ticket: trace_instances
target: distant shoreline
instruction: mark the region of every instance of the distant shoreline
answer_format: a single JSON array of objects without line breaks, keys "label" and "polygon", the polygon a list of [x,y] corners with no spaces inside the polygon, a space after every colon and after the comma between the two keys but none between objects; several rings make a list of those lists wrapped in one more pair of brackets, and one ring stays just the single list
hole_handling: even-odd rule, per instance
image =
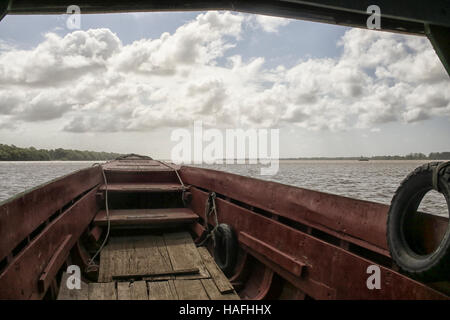
[{"label": "distant shoreline", "polygon": [[[88,160],[58,159],[53,160],[0,160],[0,164],[2,162],[96,162],[96,161],[100,162],[104,162],[113,160],[115,159],[106,159]],[[350,158],[289,158],[280,158],[279,161],[358,161],[358,159]],[[370,159],[370,161],[365,162],[376,161],[450,161],[450,158],[446,159]],[[167,162],[171,162],[171,159],[155,159],[157,160]],[[270,159],[260,159],[256,161],[259,163],[263,160],[270,161]],[[227,164],[225,159],[222,164]],[[245,159],[246,163],[250,159]],[[186,165],[196,165],[192,163]],[[233,161],[236,162],[238,160],[236,159]],[[201,164],[206,164],[205,162]],[[237,163],[230,163],[235,164]]]},{"label": "distant shoreline", "polygon": [[[297,157],[281,158],[278,160],[292,160],[315,161],[327,160],[360,161],[391,160],[428,160],[432,161],[441,160],[445,160],[450,159],[450,152],[434,152],[427,155],[420,153],[413,153],[403,156],[396,155],[392,156],[376,156],[366,157],[362,156],[358,157]],[[223,161],[232,160],[232,161],[243,160],[247,161],[256,159],[223,159]],[[258,159],[261,160],[271,160],[269,159]]]},{"label": "distant shoreline", "polygon": [[79,150],[63,149],[61,148],[48,150],[44,149],[37,149],[33,147],[25,148],[17,147],[13,145],[6,145],[0,144],[0,161],[102,161],[113,160],[123,155],[118,153]]},{"label": "distant shoreline", "polygon": [[0,163],[5,162],[104,162],[113,160],[115,159],[105,160],[71,160],[63,159],[65,160],[59,159],[53,160],[53,159],[51,160],[0,160]]},{"label": "distant shoreline", "polygon": [[[17,147],[13,145],[8,145],[0,144],[0,162],[5,161],[104,161],[113,160],[124,155],[119,153],[79,150],[63,149],[61,148],[48,150],[44,149],[37,149],[33,147],[25,148]],[[315,161],[330,160],[336,161],[340,160],[347,161],[354,161],[361,160],[365,161],[382,160],[445,160],[450,159],[450,152],[433,152],[428,155],[421,153],[412,153],[403,156],[397,155],[389,156],[391,155],[365,157],[367,156],[351,157],[298,157],[280,158],[281,161],[292,160]],[[243,160],[247,162],[255,159],[223,159],[224,162],[232,160],[234,162]],[[262,160],[271,160],[269,159],[258,159],[260,163]]]},{"label": "distant shoreline", "polygon": [[448,155],[437,156],[433,157],[419,157],[397,156],[385,156],[363,157],[365,158],[357,157],[327,157],[295,158],[283,158],[279,160],[309,160],[313,161],[328,160],[341,160],[345,161],[346,160],[365,161],[388,160],[400,160],[398,161],[405,160],[430,160],[428,161],[445,160],[450,159],[450,152],[444,153]]}]

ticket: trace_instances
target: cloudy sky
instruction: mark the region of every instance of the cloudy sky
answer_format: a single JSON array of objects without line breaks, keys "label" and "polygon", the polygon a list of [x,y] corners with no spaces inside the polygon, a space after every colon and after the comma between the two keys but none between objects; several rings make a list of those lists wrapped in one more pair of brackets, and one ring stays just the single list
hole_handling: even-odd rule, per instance
[{"label": "cloudy sky", "polygon": [[311,156],[346,156],[400,154],[450,150],[450,80],[426,38],[347,28],[308,22],[226,12],[190,12],[186,13],[157,13],[86,15],[81,16],[81,30],[66,29],[66,16],[7,16],[0,24],[0,143],[41,148],[67,148],[147,154],[167,159],[175,142],[170,141],[171,132],[176,128],[191,128],[194,120],[202,120],[205,126],[217,128],[280,128],[280,153],[282,157]]}]

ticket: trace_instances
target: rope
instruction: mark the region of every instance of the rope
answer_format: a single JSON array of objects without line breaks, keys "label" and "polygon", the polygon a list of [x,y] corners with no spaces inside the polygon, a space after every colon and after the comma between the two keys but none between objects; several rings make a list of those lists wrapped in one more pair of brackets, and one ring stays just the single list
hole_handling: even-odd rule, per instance
[{"label": "rope", "polygon": [[448,162],[442,162],[438,164],[439,165],[433,168],[432,181],[432,185],[433,189],[439,192],[440,192],[439,187],[439,175],[440,171],[448,166],[450,166],[450,161],[446,161]]},{"label": "rope", "polygon": [[156,161],[169,168],[173,170],[176,174],[183,189],[187,189],[184,184],[178,172],[178,170],[163,162],[158,160],[156,160]]},{"label": "rope", "polygon": [[163,162],[158,160],[155,160],[158,162],[167,167],[171,169],[175,172],[180,183],[182,187],[182,201],[184,206],[186,207],[188,205],[186,205],[184,197],[185,193],[189,188],[185,186],[184,182],[183,182],[181,177],[179,174],[178,170]]},{"label": "rope", "polygon": [[[200,242],[197,246],[199,247],[203,245],[211,238],[213,241],[213,247],[216,247],[216,232],[219,225],[217,214],[217,210],[215,202],[216,196],[215,192],[211,192],[208,197],[205,208],[205,217],[204,226],[205,228],[208,232],[204,240]],[[214,214],[215,226],[209,231],[208,219],[211,214]]]},{"label": "rope", "polygon": [[[103,242],[97,251],[94,255],[89,261],[86,270],[88,272],[97,270],[100,267],[94,263],[95,259],[103,249],[107,242],[109,237],[110,231],[110,219],[108,201],[108,185],[106,175],[104,169],[102,165],[98,163],[94,163],[93,166],[100,166],[102,173],[104,181],[105,187],[105,208],[107,220],[107,232],[105,238]],[[184,197],[184,192],[188,189],[183,182],[177,170],[166,164],[161,161],[157,161],[170,169],[174,170],[182,186],[182,198],[183,204],[185,204]],[[141,157],[145,159],[149,159],[152,160],[152,158],[144,156],[135,155],[134,153],[129,155],[123,156],[116,159],[118,160],[131,155]]]},{"label": "rope", "polygon": [[[200,242],[197,246],[202,246],[210,238],[212,238],[214,248],[216,245],[216,240],[215,236],[217,229],[219,225],[217,214],[217,210],[215,202],[216,196],[215,192],[211,192],[208,197],[205,209],[205,221],[204,225],[208,233],[204,240]],[[184,198],[184,193],[188,189],[183,182],[180,175],[179,176],[178,170],[163,162],[156,159],[156,161],[167,167],[171,169],[175,172],[182,187],[182,203],[186,206]],[[214,214],[215,225],[209,232],[208,218],[213,212]]]},{"label": "rope", "polygon": [[110,218],[109,214],[108,197],[108,187],[106,175],[102,165],[98,163],[94,163],[93,166],[97,166],[98,165],[101,169],[104,181],[105,187],[105,206],[107,221],[107,232],[105,238],[103,242],[93,257],[91,257],[86,268],[86,272],[90,272],[93,271],[98,270],[99,266],[94,263],[94,260],[103,249],[106,244],[109,237],[110,231]]}]

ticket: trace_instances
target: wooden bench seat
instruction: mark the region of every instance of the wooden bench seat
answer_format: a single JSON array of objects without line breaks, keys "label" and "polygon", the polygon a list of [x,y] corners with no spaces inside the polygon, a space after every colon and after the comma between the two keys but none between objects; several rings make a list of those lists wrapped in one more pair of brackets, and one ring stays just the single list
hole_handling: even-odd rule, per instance
[{"label": "wooden bench seat", "polygon": [[[153,225],[170,224],[191,223],[197,221],[198,217],[192,210],[185,208],[174,208],[172,209],[137,209],[115,210],[109,210],[110,220],[111,226],[120,226],[143,225]],[[94,219],[94,224],[100,226],[106,226],[107,222],[106,211],[101,209]]]},{"label": "wooden bench seat", "polygon": [[134,192],[177,192],[183,190],[182,185],[178,183],[111,183],[106,186],[102,184],[99,188],[99,191],[105,191],[106,189],[110,192],[129,192],[127,193]]}]

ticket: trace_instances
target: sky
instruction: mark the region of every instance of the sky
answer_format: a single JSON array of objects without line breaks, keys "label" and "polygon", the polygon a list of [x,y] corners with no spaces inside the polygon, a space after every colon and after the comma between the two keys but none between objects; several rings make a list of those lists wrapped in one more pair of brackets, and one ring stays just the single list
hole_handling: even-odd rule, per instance
[{"label": "sky", "polygon": [[31,16],[6,16],[0,23],[0,143],[23,147],[60,148],[145,154],[168,160],[175,143],[169,138],[176,128],[192,128],[194,120],[201,120],[206,128],[231,129],[280,129],[280,157],[353,156],[385,155],[450,151],[450,84],[449,77],[426,38],[373,31],[295,20],[230,12],[205,12],[153,13],[82,15],[80,30],[69,30],[66,25],[67,15]]}]

